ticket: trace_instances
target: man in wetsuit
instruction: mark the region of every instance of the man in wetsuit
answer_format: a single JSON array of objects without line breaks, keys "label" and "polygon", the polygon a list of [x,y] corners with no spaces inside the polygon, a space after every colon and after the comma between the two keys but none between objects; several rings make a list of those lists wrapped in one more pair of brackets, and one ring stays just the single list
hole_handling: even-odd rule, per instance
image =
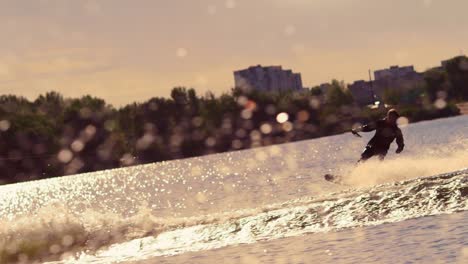
[{"label": "man in wetsuit", "polygon": [[399,117],[398,113],[394,108],[388,111],[386,118],[365,125],[356,129],[352,129],[352,133],[359,136],[358,132],[370,132],[376,130],[374,137],[369,141],[364,151],[361,155],[361,159],[357,162],[363,162],[367,160],[373,156],[377,156],[380,160],[384,159],[387,153],[391,143],[396,139],[396,142],[398,146],[396,153],[402,152],[404,147],[404,143],[403,136],[401,131],[398,127],[396,122]]}]

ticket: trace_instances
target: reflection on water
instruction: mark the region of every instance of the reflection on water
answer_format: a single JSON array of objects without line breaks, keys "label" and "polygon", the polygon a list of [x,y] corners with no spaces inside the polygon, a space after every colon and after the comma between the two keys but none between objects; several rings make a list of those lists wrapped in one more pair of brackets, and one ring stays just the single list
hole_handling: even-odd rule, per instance
[{"label": "reflection on water", "polygon": [[192,263],[207,264],[211,263],[240,264],[273,263],[277,264],[296,263],[381,263],[385,264],[400,263],[466,263],[468,259],[468,238],[467,234],[468,226],[467,220],[468,214],[467,211],[453,214],[419,218],[397,223],[385,224],[371,227],[350,229],[338,232],[322,233],[286,238],[252,244],[228,247],[214,250],[189,253],[171,257],[161,257],[133,263],[159,263],[163,264],[184,263]]},{"label": "reflection on water", "polygon": [[[86,240],[91,239],[96,247],[119,241],[154,235],[165,230],[186,226],[223,222],[224,217],[228,219],[256,215],[269,205],[295,201],[315,199],[348,189],[436,174],[467,167],[466,138],[468,131],[468,116],[413,124],[403,128],[407,149],[398,157],[391,150],[386,162],[381,164],[372,162],[354,170],[353,165],[371,134],[366,134],[363,140],[355,138],[348,134],[269,147],[147,165],[0,187],[0,217],[6,221],[11,220],[22,225],[2,225],[2,234],[13,234],[19,230],[27,237],[29,233],[24,226],[29,226],[35,232],[46,232],[64,231],[63,227],[55,222],[65,223],[71,233],[63,236],[58,235],[59,242],[44,246],[57,254],[79,242],[81,238],[85,240],[80,246],[91,246]],[[323,180],[321,176],[329,171],[349,176],[346,185],[333,184]],[[302,255],[298,252],[276,244],[278,255]],[[104,239],[93,239],[93,234],[102,234],[117,233]],[[25,222],[17,222],[21,216],[26,216]],[[66,239],[67,235],[73,237],[73,243]],[[74,234],[85,233],[82,237]],[[63,217],[55,217],[54,213]]]}]

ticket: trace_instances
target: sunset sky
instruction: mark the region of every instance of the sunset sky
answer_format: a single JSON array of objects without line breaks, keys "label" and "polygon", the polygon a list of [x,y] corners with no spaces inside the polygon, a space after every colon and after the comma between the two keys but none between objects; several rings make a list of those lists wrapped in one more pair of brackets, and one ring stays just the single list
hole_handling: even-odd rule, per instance
[{"label": "sunset sky", "polygon": [[465,53],[468,46],[468,1],[463,0],[197,0],[0,0],[0,94],[14,94],[33,99],[38,95],[52,90],[59,91],[67,97],[75,97],[90,94],[103,98],[117,107],[135,101],[141,102],[155,96],[167,97],[174,86],[194,87],[202,96],[208,89],[218,95],[233,87],[233,71],[253,65],[279,65],[302,74],[304,86],[309,87],[337,78],[348,83],[358,79],[368,79],[367,69],[385,68],[391,65],[413,65],[420,71],[439,65],[441,60]]}]

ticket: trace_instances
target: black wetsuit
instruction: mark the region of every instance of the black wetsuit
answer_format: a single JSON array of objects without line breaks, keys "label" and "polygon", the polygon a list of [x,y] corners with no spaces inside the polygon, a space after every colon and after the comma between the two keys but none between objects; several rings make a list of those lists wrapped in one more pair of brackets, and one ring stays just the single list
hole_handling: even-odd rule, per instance
[{"label": "black wetsuit", "polygon": [[370,123],[361,127],[360,131],[367,132],[377,130],[374,136],[368,143],[365,150],[361,155],[360,161],[364,161],[376,155],[378,156],[380,160],[384,159],[387,153],[391,143],[396,139],[396,142],[398,146],[397,153],[401,152],[404,147],[404,142],[401,130],[400,130],[396,124],[390,124],[384,119],[374,122]]}]

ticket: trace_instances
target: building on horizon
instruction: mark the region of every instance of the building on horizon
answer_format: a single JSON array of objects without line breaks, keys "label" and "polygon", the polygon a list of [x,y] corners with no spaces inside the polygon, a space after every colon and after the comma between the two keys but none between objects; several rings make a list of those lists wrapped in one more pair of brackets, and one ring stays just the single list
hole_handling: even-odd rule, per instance
[{"label": "building on horizon", "polygon": [[370,81],[359,80],[354,82],[353,83],[353,84],[348,85],[348,88],[354,99],[357,104],[363,106],[363,105],[367,105],[374,104],[378,99],[373,89],[372,84]]},{"label": "building on horizon", "polygon": [[387,79],[400,79],[405,78],[410,75],[412,75],[416,73],[413,66],[411,65],[409,66],[405,66],[401,67],[397,66],[390,66],[390,68],[386,69],[378,70],[374,71],[374,77],[375,81],[377,81]]},{"label": "building on horizon", "polygon": [[391,90],[406,91],[421,85],[424,81],[423,75],[415,71],[413,66],[406,66],[402,67],[396,66],[389,67],[391,68],[374,71],[374,81],[367,81],[361,80],[355,81],[353,84],[347,85],[356,102],[360,105],[366,105],[373,104],[377,101],[382,101],[382,99],[386,90]]},{"label": "building on horizon", "polygon": [[260,65],[255,66],[242,70],[234,71],[235,86],[244,89],[253,89],[263,91],[275,91],[298,90],[302,90],[303,88],[302,81],[300,73],[293,73],[292,70],[283,70],[281,66],[270,66],[264,67]]}]

